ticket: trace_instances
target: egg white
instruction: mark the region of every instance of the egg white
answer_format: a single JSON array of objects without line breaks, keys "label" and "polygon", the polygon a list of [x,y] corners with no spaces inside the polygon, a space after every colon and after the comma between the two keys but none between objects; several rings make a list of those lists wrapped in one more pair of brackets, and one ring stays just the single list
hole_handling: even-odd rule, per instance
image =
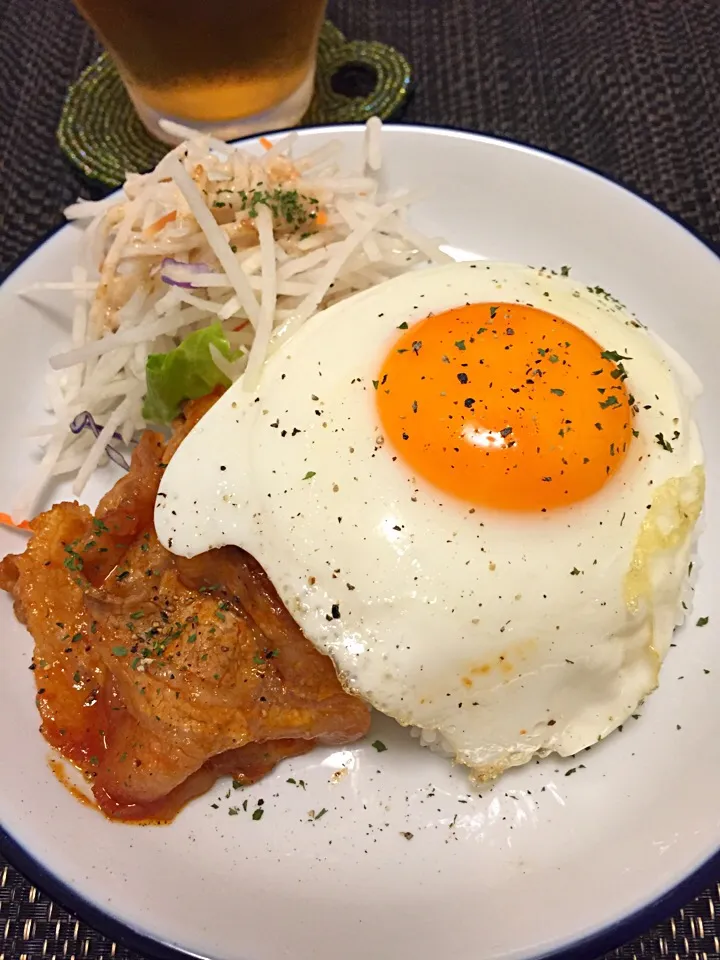
[{"label": "egg white", "polygon": [[[267,363],[256,394],[235,383],[185,440],[165,472],[154,516],[160,539],[174,552],[188,556],[225,544],[241,545],[258,559],[306,636],[334,660],[343,684],[401,723],[421,728],[425,741],[438,743],[483,779],[549,751],[570,755],[602,738],[624,721],[654,687],[681,607],[695,523],[701,508],[704,484],[702,448],[691,412],[691,374],[612,298],[547,271],[507,263],[457,263],[401,277],[320,312]],[[592,336],[603,348],[626,355],[627,385],[637,402],[636,437],[620,470],[598,494],[567,508],[538,515],[493,511],[453,499],[413,476],[381,433],[372,382],[401,325],[469,302],[519,302],[554,312]],[[674,438],[671,452],[657,443],[657,434]]]}]

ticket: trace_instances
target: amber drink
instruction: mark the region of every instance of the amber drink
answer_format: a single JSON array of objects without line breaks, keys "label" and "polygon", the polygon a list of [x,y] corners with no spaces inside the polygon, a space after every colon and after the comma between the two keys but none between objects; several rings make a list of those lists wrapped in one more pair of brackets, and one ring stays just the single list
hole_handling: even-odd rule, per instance
[{"label": "amber drink", "polygon": [[161,119],[173,120],[226,138],[295,125],[306,110],[312,94],[317,46],[326,0],[75,0],[79,8],[116,60],[129,92],[149,130],[171,140],[158,124]]}]

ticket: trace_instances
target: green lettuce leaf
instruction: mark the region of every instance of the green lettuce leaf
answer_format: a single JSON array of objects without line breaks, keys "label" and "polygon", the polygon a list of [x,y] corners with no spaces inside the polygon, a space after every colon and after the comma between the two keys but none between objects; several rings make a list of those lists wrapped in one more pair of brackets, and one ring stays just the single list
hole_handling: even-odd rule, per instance
[{"label": "green lettuce leaf", "polygon": [[144,400],[143,415],[150,422],[161,424],[168,423],[178,415],[182,404],[185,400],[198,398],[207,394],[220,385],[228,387],[231,382],[215,365],[210,352],[210,345],[214,344],[221,354],[230,361],[235,360],[241,353],[232,351],[220,323],[215,323],[191,334],[176,348],[168,353],[148,355],[146,366],[147,393]]}]

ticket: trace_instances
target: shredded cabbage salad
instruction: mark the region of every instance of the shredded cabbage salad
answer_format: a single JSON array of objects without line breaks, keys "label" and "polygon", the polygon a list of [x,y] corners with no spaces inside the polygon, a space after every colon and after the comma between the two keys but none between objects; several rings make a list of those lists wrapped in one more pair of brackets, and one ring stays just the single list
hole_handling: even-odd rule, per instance
[{"label": "shredded cabbage salad", "polygon": [[51,358],[47,380],[50,423],[37,428],[43,453],[36,479],[12,513],[17,521],[32,515],[42,493],[55,476],[72,476],[74,495],[80,495],[92,473],[110,459],[122,467],[128,447],[147,424],[164,425],[177,415],[183,402],[243,376],[246,388],[256,388],[265,359],[318,310],[424,263],[449,261],[438,240],[421,235],[406,223],[406,211],[419,195],[406,190],[384,195],[381,186],[381,122],[375,117],[367,123],[362,168],[348,173],[341,167],[342,144],[334,139],[306,154],[294,157],[295,132],[273,142],[262,137],[260,154],[185,130],[186,140],[169,152],[149,174],[129,174],[120,194],[95,202],[79,202],[66,209],[67,219],[85,221],[83,262],[67,282],[35,285],[32,290],[73,290],[72,346]]}]

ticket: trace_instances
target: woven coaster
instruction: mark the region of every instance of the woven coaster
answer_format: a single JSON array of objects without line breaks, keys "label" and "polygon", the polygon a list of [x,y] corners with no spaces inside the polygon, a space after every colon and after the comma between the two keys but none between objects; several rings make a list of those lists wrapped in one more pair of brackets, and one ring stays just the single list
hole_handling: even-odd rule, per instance
[{"label": "woven coaster", "polygon": [[[153,168],[170,148],[147,132],[139,118],[110,56],[104,52],[68,89],[57,133],[59,144],[65,155],[90,178],[112,187],[122,185],[127,172],[142,172]],[[411,88],[411,69],[406,59],[392,47],[376,42],[350,41],[330,22],[326,20],[320,34],[314,94],[309,108],[299,126],[360,121],[374,115],[386,119],[400,112],[406,101]]]}]

